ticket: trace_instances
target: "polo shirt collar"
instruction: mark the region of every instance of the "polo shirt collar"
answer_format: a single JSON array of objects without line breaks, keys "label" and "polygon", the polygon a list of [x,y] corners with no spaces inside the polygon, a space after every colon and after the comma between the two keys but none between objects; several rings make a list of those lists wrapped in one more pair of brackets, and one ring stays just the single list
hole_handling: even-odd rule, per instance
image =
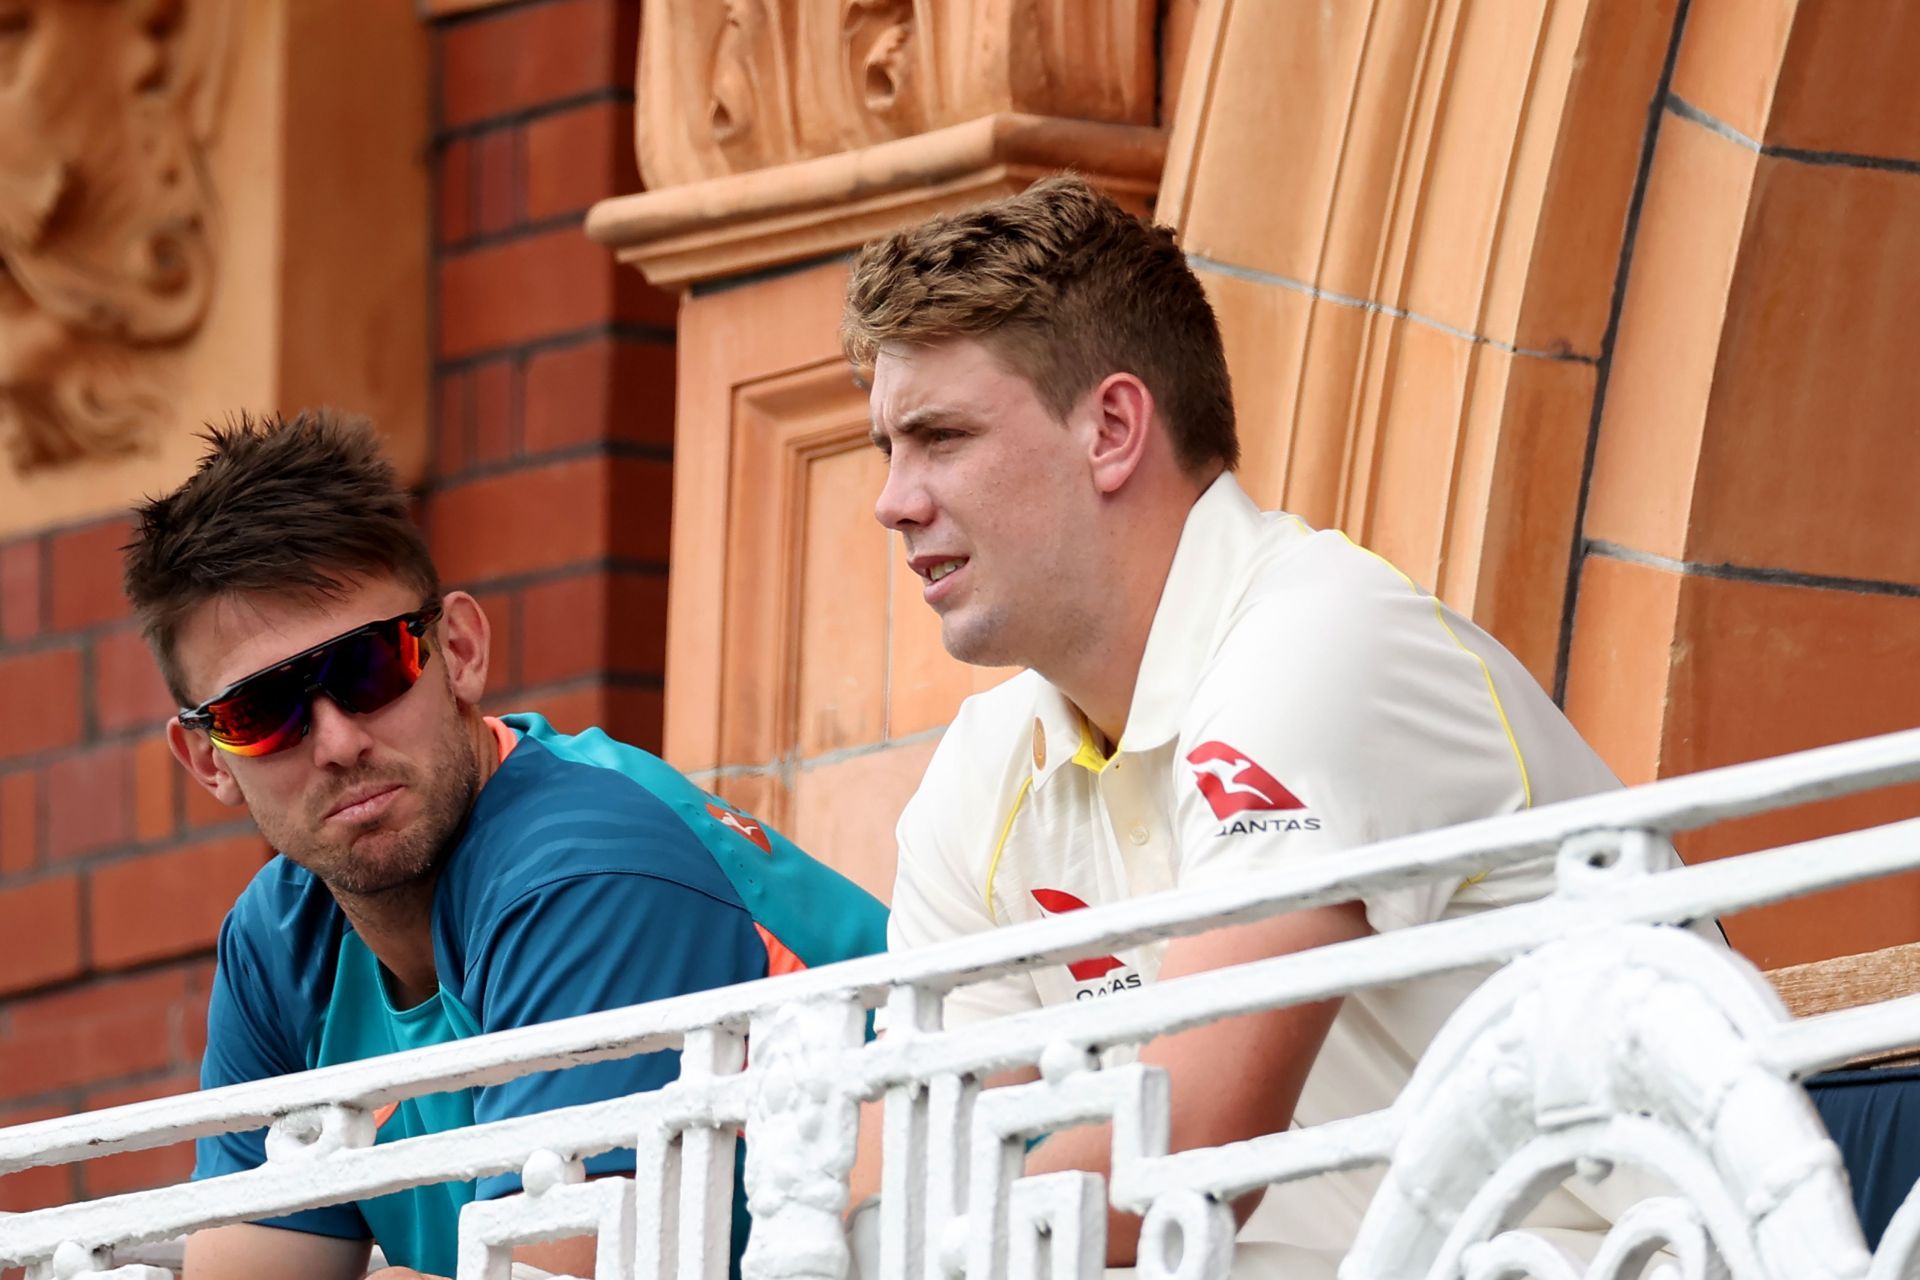
[{"label": "polo shirt collar", "polygon": [[1041,787],[1064,767],[1072,766],[1086,769],[1096,774],[1104,770],[1110,759],[1102,755],[1093,733],[1079,709],[1054,686],[1042,679],[1034,704],[1032,780],[1034,786]]},{"label": "polo shirt collar", "polygon": [[[1223,473],[1196,501],[1187,516],[1149,634],[1125,730],[1115,753],[1153,750],[1174,738],[1207,656],[1211,653],[1227,598],[1255,547],[1263,514],[1230,473]],[[1042,679],[1035,697],[1032,748],[1032,785],[1040,787],[1069,764],[1098,774],[1109,764],[1081,713],[1057,688]]]},{"label": "polo shirt collar", "polygon": [[1247,561],[1254,553],[1264,515],[1230,472],[1223,472],[1197,500],[1188,514],[1150,630],[1119,751],[1136,752],[1155,749],[1174,739],[1206,660],[1213,649],[1229,594],[1243,576]]}]

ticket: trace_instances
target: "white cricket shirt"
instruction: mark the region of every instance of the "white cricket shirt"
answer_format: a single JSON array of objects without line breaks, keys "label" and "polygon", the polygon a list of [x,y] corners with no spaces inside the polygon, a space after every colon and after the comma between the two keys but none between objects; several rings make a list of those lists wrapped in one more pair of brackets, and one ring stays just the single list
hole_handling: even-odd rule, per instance
[{"label": "white cricket shirt", "polygon": [[[1315,531],[1293,515],[1260,512],[1229,473],[1212,484],[1191,509],[1150,631],[1126,728],[1114,753],[1104,759],[1075,707],[1032,671],[965,702],[898,823],[899,860],[889,946],[901,949],[1155,891],[1237,880],[1289,860],[1328,857],[1375,841],[1558,801],[1620,785],[1526,670],[1491,637],[1337,532]],[[1481,969],[1348,996],[1305,1083],[1295,1122],[1307,1126],[1391,1105],[1436,1029],[1488,972]],[[1103,997],[1156,979],[1166,942],[958,989],[946,1001],[948,1027],[1050,1004]],[[1348,1245],[1380,1174],[1365,1170],[1276,1187],[1241,1236],[1335,1255]],[[1550,858],[1470,880],[1393,889],[1365,899],[1368,922],[1381,932],[1543,896],[1553,887]],[[1559,1191],[1529,1222],[1585,1230],[1602,1225],[1586,1205]]]}]

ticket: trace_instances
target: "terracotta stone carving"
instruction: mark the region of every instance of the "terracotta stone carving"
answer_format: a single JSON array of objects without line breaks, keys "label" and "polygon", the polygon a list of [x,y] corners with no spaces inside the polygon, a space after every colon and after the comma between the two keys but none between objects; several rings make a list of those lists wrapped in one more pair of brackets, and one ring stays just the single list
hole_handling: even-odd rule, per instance
[{"label": "terracotta stone carving", "polygon": [[1119,124],[1152,125],[1156,116],[1156,0],[978,0],[963,4],[923,0],[646,0],[639,80],[639,155],[649,188],[657,189],[847,151],[998,113],[1026,113]]},{"label": "terracotta stone carving", "polygon": [[214,200],[202,158],[217,111],[230,17],[229,0],[0,0],[0,434],[20,471],[140,446],[147,426],[166,417],[159,387],[146,365],[152,349],[181,342],[198,328],[211,297],[214,267],[210,228]]}]

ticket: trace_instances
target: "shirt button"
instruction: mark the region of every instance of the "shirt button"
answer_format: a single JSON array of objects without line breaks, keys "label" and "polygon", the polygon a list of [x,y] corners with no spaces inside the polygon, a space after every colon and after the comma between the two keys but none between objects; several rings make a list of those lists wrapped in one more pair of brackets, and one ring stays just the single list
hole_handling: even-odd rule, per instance
[{"label": "shirt button", "polygon": [[1148,828],[1144,824],[1135,823],[1129,830],[1129,838],[1132,843],[1137,846],[1145,845],[1149,841],[1150,835]]}]

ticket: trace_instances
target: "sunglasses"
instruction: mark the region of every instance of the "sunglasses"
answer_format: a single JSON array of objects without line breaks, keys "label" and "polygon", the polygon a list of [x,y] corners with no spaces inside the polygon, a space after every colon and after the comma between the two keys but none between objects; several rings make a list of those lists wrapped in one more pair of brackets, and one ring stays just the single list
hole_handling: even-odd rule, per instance
[{"label": "sunglasses", "polygon": [[436,600],[415,611],[363,625],[310,648],[236,682],[197,707],[180,711],[178,719],[187,730],[206,730],[215,746],[232,754],[249,757],[265,756],[294,745],[310,731],[313,695],[319,692],[349,714],[366,715],[388,706],[416,683],[431,653],[424,634],[441,614],[441,604]]}]

